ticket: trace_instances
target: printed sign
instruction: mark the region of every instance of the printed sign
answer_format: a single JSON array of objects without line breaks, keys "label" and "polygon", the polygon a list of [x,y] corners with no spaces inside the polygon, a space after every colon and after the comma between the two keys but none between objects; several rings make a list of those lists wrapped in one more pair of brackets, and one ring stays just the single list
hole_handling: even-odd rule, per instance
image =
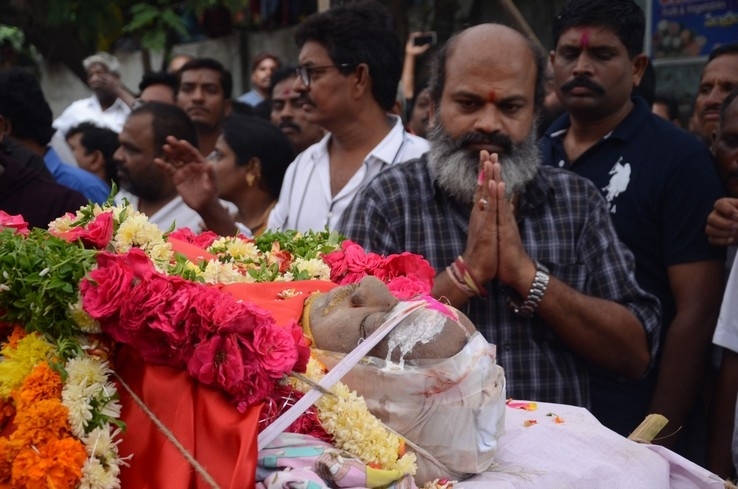
[{"label": "printed sign", "polygon": [[738,40],[738,0],[652,0],[651,29],[651,55],[653,59],[676,58],[687,58],[708,55],[716,46]]}]

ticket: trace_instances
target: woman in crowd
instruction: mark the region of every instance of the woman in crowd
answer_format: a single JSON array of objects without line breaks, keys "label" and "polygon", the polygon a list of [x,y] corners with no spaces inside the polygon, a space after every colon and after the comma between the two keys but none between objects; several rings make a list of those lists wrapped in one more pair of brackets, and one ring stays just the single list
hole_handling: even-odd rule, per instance
[{"label": "woman in crowd", "polygon": [[241,114],[233,114],[226,121],[221,135],[216,142],[215,149],[208,158],[214,164],[216,173],[220,198],[234,203],[238,209],[235,220],[248,227],[255,236],[263,232],[269,213],[276,202],[279,195],[285,171],[295,156],[290,142],[278,128],[269,122],[262,119]]}]

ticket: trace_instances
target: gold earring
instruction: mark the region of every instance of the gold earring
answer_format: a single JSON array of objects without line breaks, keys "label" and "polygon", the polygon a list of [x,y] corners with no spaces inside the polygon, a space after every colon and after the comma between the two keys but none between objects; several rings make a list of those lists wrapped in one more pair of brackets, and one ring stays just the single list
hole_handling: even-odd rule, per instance
[{"label": "gold earring", "polygon": [[254,185],[255,181],[255,177],[254,174],[250,173],[245,176],[246,182],[249,187]]}]

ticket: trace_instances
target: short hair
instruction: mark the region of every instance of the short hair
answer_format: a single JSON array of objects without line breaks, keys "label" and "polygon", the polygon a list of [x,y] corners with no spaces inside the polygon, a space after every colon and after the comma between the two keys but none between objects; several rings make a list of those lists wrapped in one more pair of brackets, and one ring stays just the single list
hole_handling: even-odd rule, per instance
[{"label": "short hair", "polygon": [[104,157],[105,163],[105,171],[106,177],[110,180],[116,180],[117,166],[113,156],[119,145],[118,133],[106,127],[99,126],[92,122],[87,121],[72,127],[66,132],[65,137],[67,139],[77,134],[81,134],[80,142],[88,154],[95,151],[100,151]]},{"label": "short hair", "polygon": [[[428,85],[431,99],[434,105],[439,106],[444,88],[445,84],[446,66],[449,54],[459,37],[465,31],[460,31],[452,36],[438,51],[431,64],[431,71]],[[525,40],[533,58],[536,69],[536,73],[533,102],[535,114],[539,114],[543,106],[546,94],[546,62],[544,56],[538,47],[531,39],[521,34],[521,38]]]},{"label": "short hair", "polygon": [[267,59],[272,59],[276,63],[278,68],[282,63],[277,55],[268,52],[264,52],[257,54],[254,58],[252,62],[251,69],[252,74],[262,62]]},{"label": "short hair", "polygon": [[679,108],[679,104],[676,97],[670,93],[657,93],[654,97],[653,103],[661,104],[665,106],[667,110],[667,115],[670,120],[678,120],[680,117]]},{"label": "short hair", "polygon": [[272,75],[271,74],[269,91],[270,99],[273,94],[276,85],[288,79],[297,77],[296,67],[292,65],[289,65],[278,68]]},{"label": "short hair", "polygon": [[144,74],[138,86],[139,94],[147,88],[154,85],[164,85],[172,88],[175,94],[178,92],[179,80],[177,76],[173,73],[162,71],[158,71],[154,72],[149,72]]},{"label": "short hair", "polygon": [[642,8],[632,0],[568,0],[554,20],[553,25],[553,35],[554,47],[558,44],[561,35],[570,28],[586,26],[602,26],[612,29],[626,48],[631,59],[643,52],[643,45],[645,29],[645,18]]},{"label": "short hair", "polygon": [[167,136],[174,136],[175,138],[185,140],[195,147],[198,147],[197,131],[193,122],[184,110],[176,105],[152,101],[141,105],[131,111],[128,118],[140,115],[151,115],[153,119],[152,122],[152,130],[155,150],[155,154],[160,155],[162,151],[162,147],[166,142]]},{"label": "short hair", "polygon": [[15,67],[0,71],[0,114],[11,121],[12,127],[11,136],[21,139],[30,140],[43,147],[47,145],[55,132],[52,126],[53,120],[53,113],[45,97],[38,79],[32,74],[24,69]]},{"label": "short hair", "polygon": [[738,96],[738,88],[736,88],[721,102],[720,109],[719,122],[719,126],[722,130],[722,128],[726,122],[725,117],[726,119],[728,108]]},{"label": "short hair", "polygon": [[295,34],[295,40],[300,49],[307,41],[313,41],[322,45],[335,65],[348,65],[344,68],[339,68],[339,72],[346,75],[354,71],[359,64],[366,63],[371,79],[371,89],[373,97],[380,107],[387,111],[393,107],[402,69],[403,45],[395,30],[394,19],[388,10],[376,1],[360,0],[354,3],[334,7],[326,11],[314,14],[300,24]]},{"label": "short hair", "polygon": [[92,65],[97,64],[103,65],[107,71],[113,74],[119,75],[120,65],[119,60],[114,56],[106,52],[98,52],[84,59],[82,63],[85,70],[88,71]]},{"label": "short hair", "polygon": [[222,63],[212,58],[206,57],[199,58],[193,58],[181,67],[176,74],[180,83],[184,72],[192,70],[207,69],[218,72],[220,76],[220,84],[224,94],[224,99],[230,99],[232,96],[233,84],[232,75],[230,71],[224,67]]},{"label": "short hair", "polygon": [[734,41],[729,43],[718,46],[713,49],[708,57],[707,63],[719,57],[726,55],[738,55],[738,41]]},{"label": "short hair", "polygon": [[258,117],[235,113],[225,120],[222,134],[225,141],[236,155],[236,165],[246,165],[251,157],[258,157],[261,161],[261,170],[264,183],[271,196],[276,200],[279,196],[283,179],[287,168],[296,156],[289,140],[278,127],[268,121]]}]

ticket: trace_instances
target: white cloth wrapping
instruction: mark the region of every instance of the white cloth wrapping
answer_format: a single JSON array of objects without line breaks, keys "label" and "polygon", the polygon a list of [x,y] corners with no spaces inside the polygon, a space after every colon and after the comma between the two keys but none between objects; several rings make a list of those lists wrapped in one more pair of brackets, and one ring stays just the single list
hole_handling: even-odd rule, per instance
[{"label": "white cloth wrapping", "polygon": [[[365,356],[366,361],[354,367],[341,381],[365,398],[370,411],[388,426],[432,455],[442,466],[437,465],[417,450],[418,472],[415,477],[418,486],[436,478],[462,479],[486,470],[493,464],[499,440],[504,431],[505,401],[505,381],[503,369],[496,363],[496,346],[489,344],[478,331],[472,335],[463,350],[449,359],[408,363],[404,366]],[[317,350],[312,354],[330,368],[340,360],[341,354]]]}]

